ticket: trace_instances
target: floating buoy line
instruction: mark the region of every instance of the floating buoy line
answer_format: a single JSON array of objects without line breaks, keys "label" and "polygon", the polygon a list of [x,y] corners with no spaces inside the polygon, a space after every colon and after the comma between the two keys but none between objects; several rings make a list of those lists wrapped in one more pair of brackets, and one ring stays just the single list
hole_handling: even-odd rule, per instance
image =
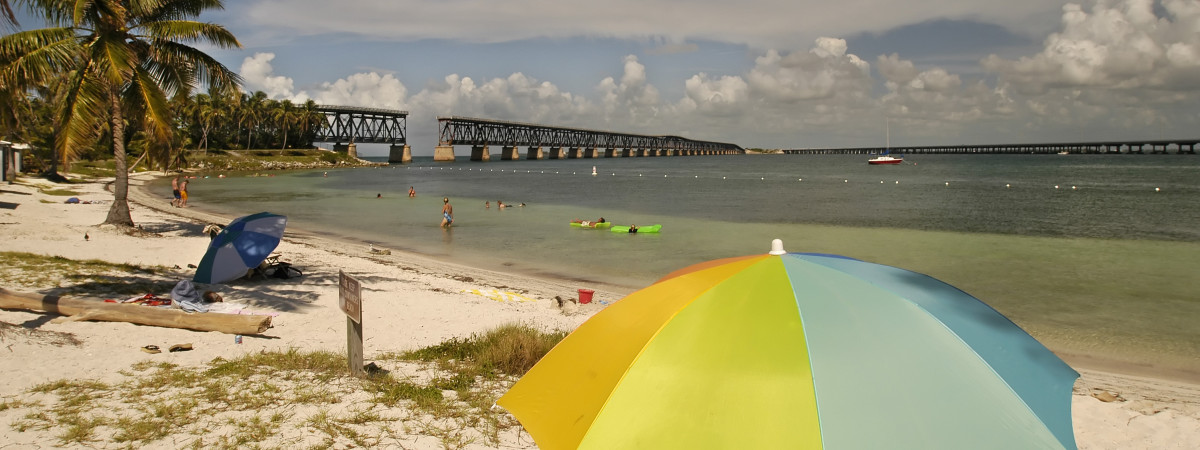
[{"label": "floating buoy line", "polygon": [[[511,173],[521,173],[539,175],[562,175],[566,173],[559,170],[518,170],[514,169]],[[720,181],[749,181],[753,178],[721,176]],[[409,170],[432,170],[436,167],[422,166],[409,166],[402,169]],[[960,180],[953,183],[957,186],[973,186],[978,183]],[[891,184],[900,185],[900,180],[886,180],[878,180],[881,185]],[[635,176],[632,172],[628,176],[614,171],[609,173],[611,177]],[[1070,190],[1075,191],[1085,190],[1086,186],[1070,185]],[[1054,190],[1063,190],[1066,186],[1062,184],[1056,184],[1048,187]],[[712,180],[716,177],[703,178],[693,173],[692,180]],[[483,172],[484,168],[464,168],[469,172]],[[769,179],[765,176],[760,176],[759,181],[766,182],[777,181],[777,179]],[[1006,189],[1013,189],[1014,185],[1010,183],[996,186]],[[911,181],[904,183],[908,186],[920,186],[925,183],[915,183]],[[805,182],[805,177],[795,177],[795,183]],[[1161,187],[1154,187],[1152,192],[1159,193],[1164,192]],[[636,172],[637,178],[644,178],[647,174],[643,172]],[[945,181],[941,183],[945,187],[951,187],[951,181]],[[810,177],[808,182],[817,183],[822,182],[819,178],[814,181]],[[842,179],[843,184],[850,184],[850,178]],[[585,172],[585,175],[597,175],[598,173],[594,171],[590,173]],[[450,168],[451,172],[465,169],[461,168]],[[579,171],[572,171],[569,175],[579,175]],[[671,178],[669,174],[662,174],[662,178]],[[499,173],[507,173],[506,169],[499,169]],[[792,178],[779,178],[778,181],[789,180]],[[488,172],[497,172],[497,169],[487,169]],[[444,166],[435,168],[439,170],[445,170]],[[686,180],[686,174],[682,177]]]}]

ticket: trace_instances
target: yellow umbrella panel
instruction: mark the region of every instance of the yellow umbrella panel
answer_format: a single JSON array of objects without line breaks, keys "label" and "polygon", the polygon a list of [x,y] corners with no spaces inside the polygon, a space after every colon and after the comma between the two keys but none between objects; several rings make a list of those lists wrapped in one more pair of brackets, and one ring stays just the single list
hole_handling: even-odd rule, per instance
[{"label": "yellow umbrella panel", "polygon": [[785,269],[779,258],[765,255],[726,260],[688,272],[676,273],[609,306],[567,337],[497,402],[515,415],[543,449],[592,448],[821,448],[821,437],[812,382],[798,383],[797,379],[812,379],[803,329]]}]

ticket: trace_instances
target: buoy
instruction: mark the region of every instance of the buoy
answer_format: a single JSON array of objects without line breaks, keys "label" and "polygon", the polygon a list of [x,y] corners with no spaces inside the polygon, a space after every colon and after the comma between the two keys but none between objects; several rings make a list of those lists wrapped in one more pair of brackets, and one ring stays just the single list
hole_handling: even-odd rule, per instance
[{"label": "buoy", "polygon": [[883,184],[884,182],[885,181],[881,180],[880,183]]},{"label": "buoy", "polygon": [[1076,186],[1072,186],[1072,190],[1076,190],[1077,188]]},{"label": "buoy", "polygon": [[1155,192],[1159,192],[1160,190],[1160,188],[1156,187],[1155,190]]},{"label": "buoy", "polygon": [[843,181],[845,182],[843,183],[848,183],[848,179]]},{"label": "buoy", "polygon": [[698,178],[698,175],[696,175],[695,178]]},{"label": "buoy", "polygon": [[899,183],[898,179],[895,183],[895,184],[899,184]]},{"label": "buoy", "polygon": [[1010,184],[1006,184],[1006,188],[1010,188],[1011,186]]},{"label": "buoy", "polygon": [[947,186],[949,186],[949,183],[947,182],[944,184]]},{"label": "buoy", "polygon": [[1054,187],[1055,189],[1059,189],[1059,185],[1055,185]]}]

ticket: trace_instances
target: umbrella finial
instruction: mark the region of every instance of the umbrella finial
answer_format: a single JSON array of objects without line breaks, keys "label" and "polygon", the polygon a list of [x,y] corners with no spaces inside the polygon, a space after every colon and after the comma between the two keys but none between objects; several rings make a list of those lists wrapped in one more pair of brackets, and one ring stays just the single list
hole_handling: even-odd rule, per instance
[{"label": "umbrella finial", "polygon": [[768,253],[771,255],[782,255],[787,253],[783,248],[782,239],[774,239],[771,244],[771,251]]}]

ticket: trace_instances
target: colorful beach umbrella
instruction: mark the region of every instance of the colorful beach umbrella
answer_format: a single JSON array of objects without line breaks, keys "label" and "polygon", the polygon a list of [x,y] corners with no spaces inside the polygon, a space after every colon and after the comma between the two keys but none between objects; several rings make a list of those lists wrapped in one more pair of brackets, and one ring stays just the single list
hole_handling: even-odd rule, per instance
[{"label": "colorful beach umbrella", "polygon": [[198,266],[193,281],[200,283],[224,283],[244,276],[249,269],[256,267],[264,261],[278,245],[283,234],[287,220],[285,216],[262,212],[234,219],[212,239],[206,252]]},{"label": "colorful beach umbrella", "polygon": [[1071,420],[1071,391],[1077,373],[1010,320],[977,299],[941,281],[914,272],[833,255],[785,253],[779,245],[769,254],[717,260],[684,268],[606,307],[565,338],[496,402],[514,414],[542,449],[986,449],[1076,449]]}]

